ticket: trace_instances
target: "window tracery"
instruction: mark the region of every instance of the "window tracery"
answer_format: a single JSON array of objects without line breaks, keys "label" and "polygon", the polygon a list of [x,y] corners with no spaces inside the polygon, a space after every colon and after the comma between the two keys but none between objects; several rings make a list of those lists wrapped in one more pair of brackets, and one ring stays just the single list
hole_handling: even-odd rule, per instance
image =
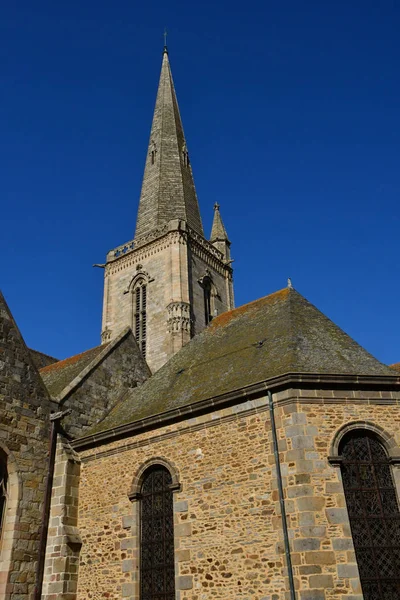
[{"label": "window tracery", "polygon": [[140,539],[140,600],[175,600],[174,540],[173,517],[173,489],[171,473],[164,466],[156,464],[152,466],[145,472],[141,487],[141,516]]},{"label": "window tracery", "polygon": [[349,433],[343,438],[339,449],[342,477],[354,546],[359,570],[364,600],[400,600],[400,515],[397,497],[392,477],[389,459],[383,446],[371,432],[364,430],[357,430]]}]

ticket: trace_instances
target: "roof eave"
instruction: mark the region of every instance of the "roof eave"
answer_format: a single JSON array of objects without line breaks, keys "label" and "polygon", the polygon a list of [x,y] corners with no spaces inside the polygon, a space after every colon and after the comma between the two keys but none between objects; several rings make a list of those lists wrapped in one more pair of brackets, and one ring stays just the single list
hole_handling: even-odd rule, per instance
[{"label": "roof eave", "polygon": [[100,445],[131,435],[135,435],[147,430],[167,425],[172,422],[190,417],[235,403],[239,400],[243,401],[268,390],[274,391],[292,386],[294,384],[301,384],[305,385],[316,384],[324,388],[331,385],[337,386],[378,388],[382,389],[393,388],[400,390],[400,376],[384,375],[327,374],[293,373],[287,373],[221,395],[190,404],[180,408],[171,410],[134,421],[97,433],[77,439],[71,442],[74,449],[81,450]]}]

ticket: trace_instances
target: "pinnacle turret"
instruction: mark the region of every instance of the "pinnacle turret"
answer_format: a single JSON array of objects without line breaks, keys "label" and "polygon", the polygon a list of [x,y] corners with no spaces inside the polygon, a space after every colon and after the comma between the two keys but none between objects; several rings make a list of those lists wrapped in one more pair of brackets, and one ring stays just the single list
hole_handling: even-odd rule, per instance
[{"label": "pinnacle turret", "polygon": [[220,212],[220,206],[217,202],[214,205],[214,216],[210,238],[210,242],[213,243],[219,241],[229,241],[227,233],[223,223],[222,218]]},{"label": "pinnacle turret", "polygon": [[167,47],[165,45],[163,55],[162,66],[155,108],[146,161],[139,206],[135,237],[137,239],[174,219],[184,220],[193,229],[199,234],[204,235],[187,147],[181,120],[169,62]]},{"label": "pinnacle turret", "polygon": [[222,219],[220,212],[220,207],[218,203],[214,203],[214,216],[211,233],[210,241],[217,249],[221,251],[223,255],[225,260],[230,260],[230,242],[225,228]]}]

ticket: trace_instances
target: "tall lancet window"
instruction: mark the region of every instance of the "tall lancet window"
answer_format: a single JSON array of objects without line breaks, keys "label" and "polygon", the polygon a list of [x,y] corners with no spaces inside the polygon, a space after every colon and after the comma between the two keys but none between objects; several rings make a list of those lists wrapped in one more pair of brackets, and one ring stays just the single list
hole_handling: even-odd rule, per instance
[{"label": "tall lancet window", "polygon": [[358,430],[345,436],[340,446],[342,479],[362,588],[364,600],[393,600],[400,599],[400,514],[396,492],[393,482],[389,460],[384,448],[375,436],[365,430]]},{"label": "tall lancet window", "polygon": [[6,503],[7,497],[7,490],[8,476],[7,469],[6,460],[2,453],[0,455],[0,538],[1,540],[4,524]]},{"label": "tall lancet window", "polygon": [[213,317],[212,310],[212,282],[210,276],[205,276],[202,280],[204,300],[205,324],[208,325],[211,321]]},{"label": "tall lancet window", "polygon": [[144,357],[146,354],[146,345],[147,323],[147,316],[146,312],[147,308],[147,290],[146,281],[143,279],[138,279],[133,290],[134,315],[134,331],[136,340],[141,351]]},{"label": "tall lancet window", "polygon": [[170,472],[163,465],[155,465],[146,470],[141,489],[141,516],[140,547],[141,551],[140,562],[140,600],[175,600],[174,540],[173,517],[173,493],[171,488],[172,480]]}]

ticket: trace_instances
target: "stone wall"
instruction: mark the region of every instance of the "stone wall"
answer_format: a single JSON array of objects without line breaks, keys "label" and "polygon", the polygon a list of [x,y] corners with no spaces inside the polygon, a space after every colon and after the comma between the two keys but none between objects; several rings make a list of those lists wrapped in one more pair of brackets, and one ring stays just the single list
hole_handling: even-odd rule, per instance
[{"label": "stone wall", "polygon": [[232,281],[230,273],[226,268],[218,268],[220,265],[212,265],[196,246],[194,243],[190,248],[190,271],[189,269],[191,283],[193,315],[193,335],[202,331],[206,325],[205,317],[204,291],[199,281],[207,274],[211,277],[215,291],[215,295],[212,302],[212,313],[215,309],[215,316],[233,308],[233,294],[229,293],[232,286]]},{"label": "stone wall", "polygon": [[77,588],[79,561],[79,555],[81,547],[81,540],[77,526],[78,513],[80,463],[79,458],[68,445],[65,439],[59,437],[57,447],[48,535],[42,596],[43,600],[75,600]]},{"label": "stone wall", "polygon": [[[281,404],[277,411],[277,425],[286,498],[286,507],[289,523],[294,571],[300,600],[318,600],[333,599],[362,600],[362,595],[339,466],[330,464],[329,460],[336,437],[344,426],[377,430],[381,438],[390,439],[392,447],[390,452],[393,457],[400,453],[400,423],[399,392],[390,392],[347,390],[291,390],[277,394],[277,399]],[[394,481],[400,494],[400,470],[398,463],[392,465]]]},{"label": "stone wall", "polygon": [[[105,595],[111,599],[124,598],[139,600],[139,501],[130,502],[128,495],[135,487],[136,477],[148,460],[159,458],[170,464],[182,487],[174,493],[177,599],[182,600],[207,600],[211,597],[220,600],[287,600],[289,596],[278,493],[267,399],[260,398],[220,411],[82,452],[82,475],[79,526],[83,541],[78,591],[78,600]],[[373,422],[399,445],[400,415],[397,392],[288,390],[277,395],[276,420],[297,600],[362,600],[360,586],[339,470],[328,459],[336,434],[343,425],[358,421]]]},{"label": "stone wall", "polygon": [[7,495],[0,551],[0,597],[6,600],[12,599],[27,600],[31,598],[36,581],[35,574],[38,558],[40,528],[42,521],[42,510],[47,471],[50,431],[49,417],[52,407],[47,391],[33,363],[29,352],[0,293],[0,443],[1,453],[7,461],[8,478]]},{"label": "stone wall", "polygon": [[71,390],[60,403],[59,408],[65,411],[69,408],[70,412],[62,421],[63,429],[72,437],[81,436],[86,429],[101,420],[122,397],[130,389],[142,384],[151,374],[139,350],[131,332],[128,332],[112,350],[84,376],[78,385],[73,386]]}]

